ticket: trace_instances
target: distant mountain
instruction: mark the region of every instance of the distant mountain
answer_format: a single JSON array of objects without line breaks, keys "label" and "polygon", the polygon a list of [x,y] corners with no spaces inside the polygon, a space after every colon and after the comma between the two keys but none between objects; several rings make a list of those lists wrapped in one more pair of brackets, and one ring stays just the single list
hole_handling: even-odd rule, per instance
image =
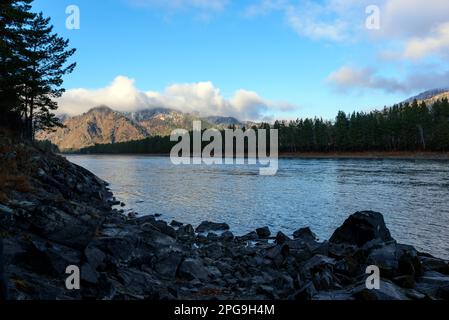
[{"label": "distant mountain", "polygon": [[437,100],[440,99],[449,97],[449,88],[437,88],[439,89],[434,89],[423,92],[419,94],[404,101],[405,102],[412,102],[415,100],[420,101],[424,101],[431,104]]},{"label": "distant mountain", "polygon": [[197,115],[189,114],[170,109],[161,108],[147,109],[135,112],[126,112],[124,113],[115,111],[106,106],[101,106],[92,109],[88,112],[79,116],[71,117],[65,115],[59,116],[66,128],[60,128],[53,132],[40,132],[36,135],[38,140],[48,140],[57,145],[61,151],[76,150],[92,146],[96,144],[107,144],[139,140],[152,136],[169,136],[174,129],[183,129],[192,130],[193,121],[198,120],[202,121],[202,128],[213,128],[222,129],[226,128],[230,125],[244,126],[239,120],[231,117],[219,117],[219,116],[203,118]]},{"label": "distant mountain", "polygon": [[155,108],[153,109],[145,109],[140,111],[134,112],[125,112],[124,115],[133,120],[137,122],[146,121],[150,120],[151,119],[155,116],[159,114],[163,114],[167,115],[173,112],[176,112],[176,110],[165,108]]},{"label": "distant mountain", "polygon": [[[152,136],[169,136],[173,130],[180,128],[183,129],[192,130],[193,120],[200,120],[198,117],[175,110],[162,108],[155,109],[150,109],[129,113],[123,114],[145,128]],[[211,125],[207,122],[204,127],[208,127]]]},{"label": "distant mountain", "polygon": [[82,115],[70,118],[66,117],[64,122],[65,128],[59,128],[54,132],[37,132],[37,140],[48,140],[57,145],[62,150],[78,149],[98,144],[102,144],[140,140],[150,136],[147,130],[137,123],[131,120],[121,113],[114,111],[106,106],[102,106],[93,109]]},{"label": "distant mountain", "polygon": [[241,126],[244,124],[241,122],[237,119],[233,117],[225,117],[215,116],[211,116],[205,118],[206,121],[212,124],[219,125],[232,125]]}]

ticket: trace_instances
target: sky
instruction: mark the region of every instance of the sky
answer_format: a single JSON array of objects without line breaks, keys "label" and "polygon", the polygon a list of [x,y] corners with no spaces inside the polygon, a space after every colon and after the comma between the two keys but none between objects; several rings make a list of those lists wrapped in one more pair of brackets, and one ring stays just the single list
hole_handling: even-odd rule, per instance
[{"label": "sky", "polygon": [[[179,0],[35,0],[34,9],[50,16],[57,32],[68,39],[77,52],[73,58],[78,65],[75,71],[64,80],[67,91],[59,101],[61,112],[73,115],[80,114],[95,106],[105,104],[119,111],[135,111],[146,108],[165,107],[208,115],[234,116],[242,120],[270,121],[274,119],[292,119],[317,116],[331,121],[339,111],[367,111],[394,104],[425,90],[449,86],[449,0]],[[79,8],[79,29],[67,28],[67,19],[73,23],[73,11],[66,11],[71,4]]]}]

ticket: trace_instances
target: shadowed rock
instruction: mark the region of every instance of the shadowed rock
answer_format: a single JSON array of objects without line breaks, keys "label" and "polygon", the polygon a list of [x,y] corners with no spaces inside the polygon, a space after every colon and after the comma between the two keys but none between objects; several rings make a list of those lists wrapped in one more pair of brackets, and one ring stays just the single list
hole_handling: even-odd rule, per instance
[{"label": "shadowed rock", "polygon": [[230,229],[229,225],[225,223],[217,223],[208,221],[204,221],[197,227],[195,231],[198,233],[202,233],[208,231],[225,231]]},{"label": "shadowed rock", "polygon": [[382,214],[371,211],[364,211],[362,212],[358,212],[352,215],[345,221],[343,225],[336,230],[329,241],[332,243],[344,243],[357,245],[359,247],[372,240],[379,239],[385,242],[393,241],[394,240],[391,236],[390,232],[386,226]]},{"label": "shadowed rock", "polygon": [[293,235],[294,239],[313,240],[317,240],[317,236],[313,233],[309,227],[305,227],[307,228],[303,228],[299,229],[293,233]]},{"label": "shadowed rock", "polygon": [[260,239],[265,239],[270,237],[271,236],[271,232],[269,228],[268,227],[264,227],[262,228],[258,228],[256,231],[257,234]]},{"label": "shadowed rock", "polygon": [[7,298],[7,289],[6,282],[4,276],[4,267],[3,248],[3,240],[4,239],[0,238],[0,301],[8,299]]}]

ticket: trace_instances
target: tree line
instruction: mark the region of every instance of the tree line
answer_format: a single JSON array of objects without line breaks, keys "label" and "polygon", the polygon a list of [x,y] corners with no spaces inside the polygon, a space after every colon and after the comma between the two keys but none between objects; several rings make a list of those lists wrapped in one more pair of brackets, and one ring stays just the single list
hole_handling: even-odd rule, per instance
[{"label": "tree line", "polygon": [[273,127],[279,130],[280,152],[342,152],[375,151],[449,151],[449,106],[448,99],[444,98],[431,105],[415,100],[411,103],[400,103],[380,111],[364,112],[355,112],[348,114],[340,111],[333,122],[318,118],[310,119],[300,119],[288,122],[276,122]]},{"label": "tree line", "polygon": [[[342,152],[385,151],[389,152],[402,151],[432,151],[445,152],[449,151],[449,104],[448,99],[444,98],[430,105],[416,101],[397,104],[379,111],[365,112],[354,112],[350,114],[340,111],[334,121],[326,121],[320,118],[314,118],[298,119],[294,121],[277,121],[273,124],[263,123],[252,127],[252,129],[279,129],[279,151],[284,153],[307,152]],[[134,141],[114,144],[97,145],[76,151],[82,153],[111,153],[168,154],[176,143],[171,141],[169,137],[161,137],[157,136],[138,141]]]},{"label": "tree line", "polygon": [[61,96],[64,91],[62,87],[64,76],[71,73],[75,69],[76,63],[68,63],[69,58],[75,53],[75,49],[69,49],[69,41],[57,35],[53,30],[50,20],[41,13],[35,13],[31,11],[31,4],[33,0],[1,0],[0,5],[0,126],[12,129],[18,136],[33,141],[36,130],[49,130],[62,125],[54,113],[58,106],[55,99]]}]

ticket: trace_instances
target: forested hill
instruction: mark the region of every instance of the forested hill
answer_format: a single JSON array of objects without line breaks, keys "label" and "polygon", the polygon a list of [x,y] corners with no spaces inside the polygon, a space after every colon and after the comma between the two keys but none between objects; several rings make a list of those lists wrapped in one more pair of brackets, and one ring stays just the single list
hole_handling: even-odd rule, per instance
[{"label": "forested hill", "polygon": [[[401,103],[385,109],[371,112],[356,112],[349,114],[340,111],[334,121],[328,121],[318,118],[299,119],[295,121],[277,121],[272,125],[265,123],[260,124],[256,128],[274,128],[279,130],[279,138],[280,152],[322,152],[397,151],[437,151],[444,152],[449,151],[449,103],[447,98],[443,98],[430,105],[423,101],[417,101]],[[99,145],[79,150],[72,150],[81,153],[132,153],[165,154],[169,153],[174,144],[169,137],[152,137],[143,140],[123,143]]]}]

